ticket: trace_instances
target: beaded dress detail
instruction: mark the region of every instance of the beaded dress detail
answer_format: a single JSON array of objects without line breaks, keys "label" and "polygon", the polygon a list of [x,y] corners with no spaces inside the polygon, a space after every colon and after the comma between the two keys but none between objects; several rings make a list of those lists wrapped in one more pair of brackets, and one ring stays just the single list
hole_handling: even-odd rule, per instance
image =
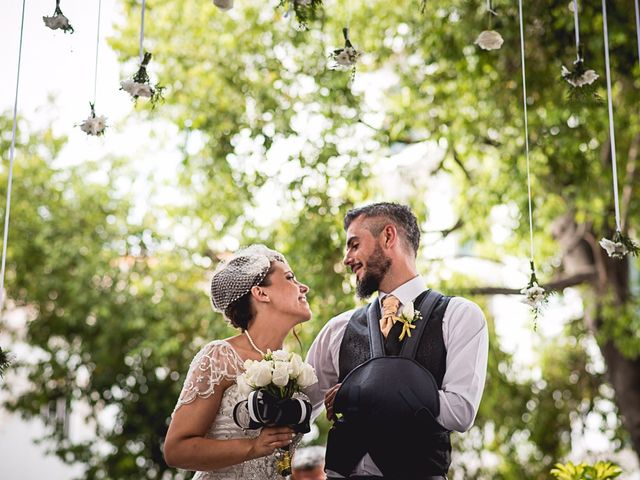
[{"label": "beaded dress detail", "polygon": [[[222,380],[228,380],[235,381],[238,376],[244,372],[244,362],[230,344],[224,340],[215,340],[204,346],[196,355],[192,361],[174,412],[183,405],[191,403],[197,398],[206,398],[211,396]],[[208,472],[197,472],[193,478],[195,480],[283,480],[276,472],[276,456],[274,454],[247,461],[240,464]],[[236,382],[224,391],[217,416],[206,434],[206,438],[221,439],[256,438],[261,430],[250,430],[244,431],[236,425],[233,419],[233,410],[236,404],[245,399],[238,390]]]}]

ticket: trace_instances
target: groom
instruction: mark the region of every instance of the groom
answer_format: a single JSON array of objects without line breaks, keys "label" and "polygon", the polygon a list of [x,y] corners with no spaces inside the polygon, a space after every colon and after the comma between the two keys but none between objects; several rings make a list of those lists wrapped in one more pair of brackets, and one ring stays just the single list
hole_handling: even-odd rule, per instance
[{"label": "groom", "polygon": [[[373,323],[364,313],[368,307],[347,311],[331,319],[323,328],[309,350],[307,361],[314,366],[319,381],[307,392],[317,414],[324,400],[328,418],[335,421],[327,446],[326,471],[329,479],[347,478],[358,479],[445,479],[450,463],[451,445],[449,431],[465,432],[473,425],[483,391],[486,373],[488,348],[488,333],[484,315],[477,305],[461,297],[450,297],[428,292],[436,301],[428,318],[418,318],[411,329],[419,322],[424,322],[421,337],[410,341],[418,342],[415,360],[429,371],[435,381],[433,388],[436,405],[429,414],[432,422],[417,434],[413,425],[396,425],[394,429],[382,431],[377,425],[393,423],[393,418],[384,418],[354,425],[337,419],[334,410],[334,400],[346,375],[369,358],[371,350],[367,323]],[[376,327],[383,335],[384,355],[398,355],[407,339],[403,308],[427,296],[424,279],[417,273],[415,262],[421,236],[416,218],[407,206],[390,203],[376,203],[348,211],[344,219],[347,238],[344,262],[356,276],[357,293],[360,298],[367,298],[377,291],[379,296],[368,305],[380,320]],[[385,384],[371,386],[374,391],[384,392]],[[352,401],[353,395],[349,393],[344,401]]]}]

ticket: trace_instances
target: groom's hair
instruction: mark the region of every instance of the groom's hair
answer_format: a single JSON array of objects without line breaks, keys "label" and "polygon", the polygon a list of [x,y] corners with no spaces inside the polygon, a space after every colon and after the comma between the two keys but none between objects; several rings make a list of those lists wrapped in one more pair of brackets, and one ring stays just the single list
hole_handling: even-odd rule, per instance
[{"label": "groom's hair", "polygon": [[385,221],[379,222],[373,222],[367,227],[373,236],[377,237],[381,232],[385,225],[390,222],[394,224],[405,244],[410,247],[416,256],[420,241],[420,231],[418,226],[416,217],[409,207],[400,204],[384,202],[380,202],[352,209],[347,212],[344,218],[344,229],[347,230],[352,222],[359,217],[370,218],[381,218]]}]

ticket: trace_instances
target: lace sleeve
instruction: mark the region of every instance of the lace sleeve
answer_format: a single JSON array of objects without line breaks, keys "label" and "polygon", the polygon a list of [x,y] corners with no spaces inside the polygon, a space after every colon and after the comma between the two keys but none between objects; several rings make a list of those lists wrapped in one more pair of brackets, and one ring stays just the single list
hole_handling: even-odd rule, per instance
[{"label": "lace sleeve", "polygon": [[223,341],[214,341],[203,347],[192,360],[191,364],[177,403],[174,409],[174,413],[180,406],[191,403],[197,398],[206,398],[213,395],[215,388],[224,380],[233,381],[241,371],[242,367],[241,361],[237,354],[229,344]]}]

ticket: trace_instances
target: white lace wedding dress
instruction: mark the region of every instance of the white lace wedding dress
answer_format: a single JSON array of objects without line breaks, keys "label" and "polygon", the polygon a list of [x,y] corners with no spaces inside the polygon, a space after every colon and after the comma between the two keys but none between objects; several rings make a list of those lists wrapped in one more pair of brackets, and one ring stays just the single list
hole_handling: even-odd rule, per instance
[{"label": "white lace wedding dress", "polygon": [[[193,402],[198,397],[206,398],[212,395],[223,379],[233,380],[244,371],[243,361],[230,344],[224,340],[217,340],[209,343],[200,350],[192,361],[174,412],[183,405]],[[247,461],[240,464],[213,471],[203,472],[197,472],[192,479],[205,480],[253,480],[284,479],[276,472],[276,454]],[[232,417],[234,407],[238,402],[247,399],[240,395],[235,383],[223,393],[219,411],[206,436],[207,438],[222,439],[254,438],[258,436],[260,430],[250,430],[244,431],[236,425]]]}]

